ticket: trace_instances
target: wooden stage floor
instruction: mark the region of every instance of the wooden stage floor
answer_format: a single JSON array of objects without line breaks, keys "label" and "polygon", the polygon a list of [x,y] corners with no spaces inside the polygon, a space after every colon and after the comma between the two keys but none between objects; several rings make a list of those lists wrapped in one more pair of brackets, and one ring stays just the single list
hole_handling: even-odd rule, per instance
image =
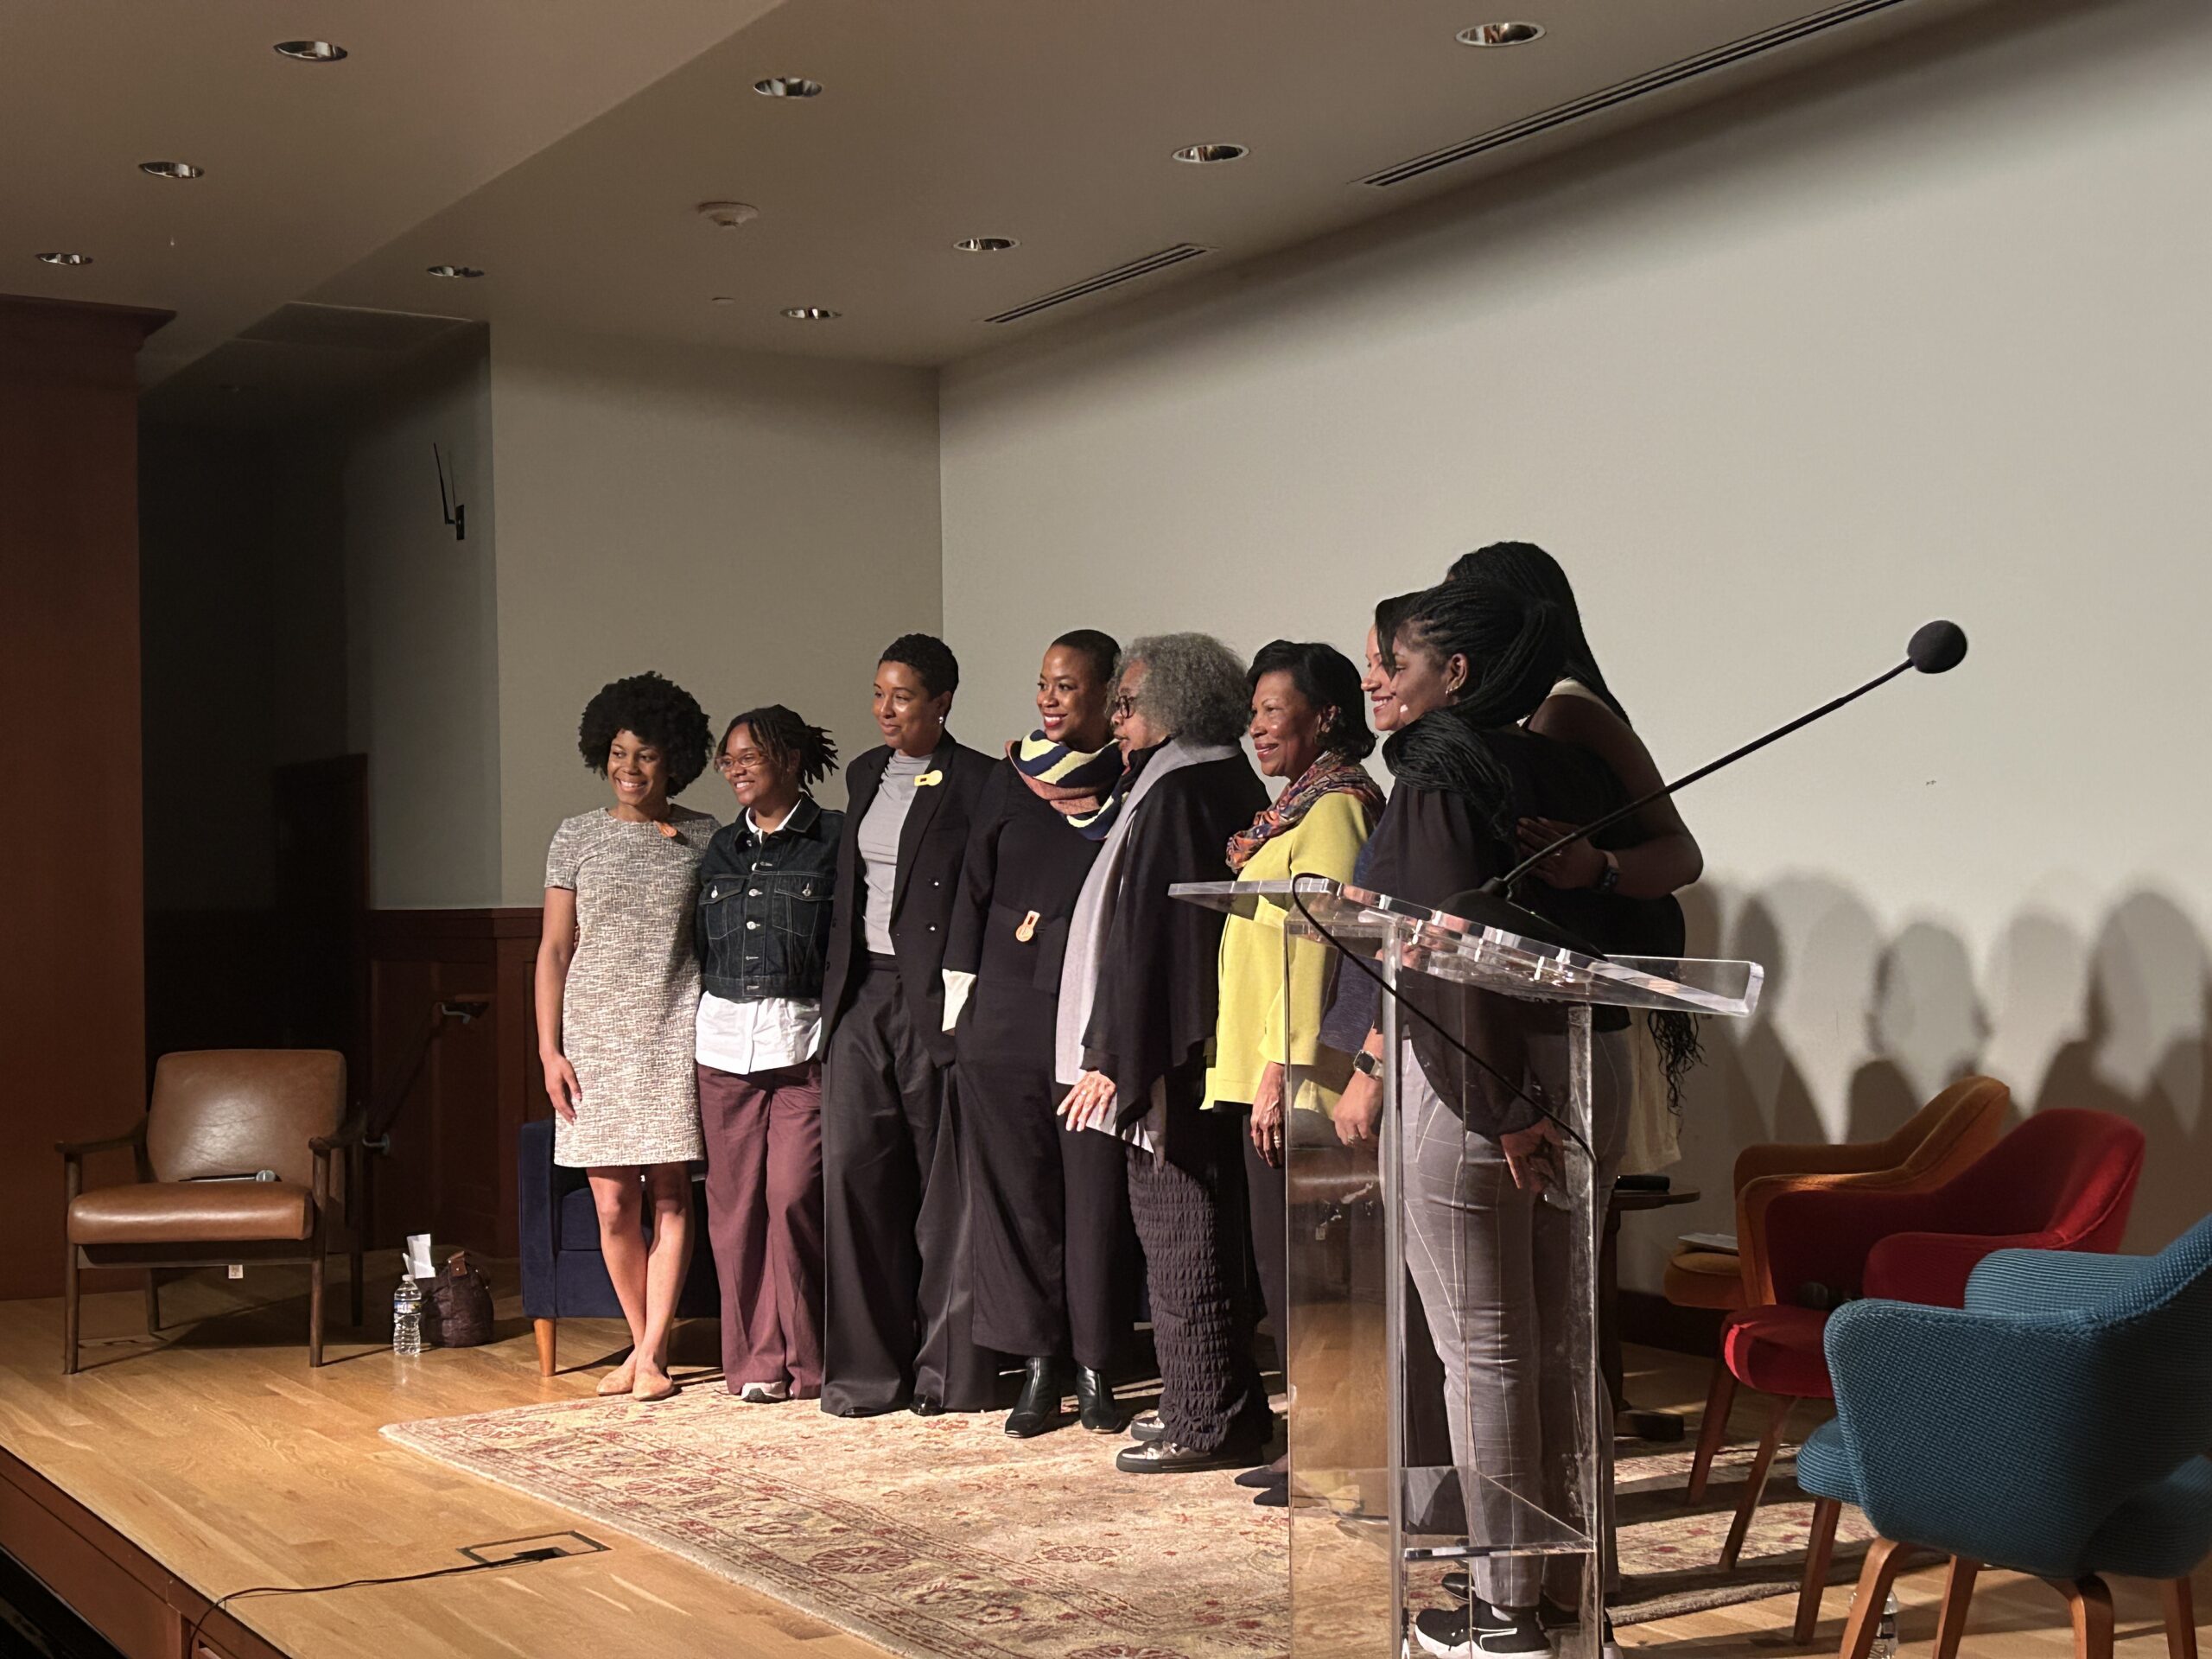
[{"label": "wooden stage floor", "polygon": [[[88,1613],[119,1608],[129,1587],[82,1541],[134,1558],[137,1583],[154,1580],[175,1613],[137,1622],[123,1644],[134,1659],[259,1659],[269,1653],[422,1659],[512,1654],[534,1659],[641,1651],[766,1659],[880,1659],[881,1649],[645,1545],[587,1526],[607,1551],[446,1580],[245,1600],[208,1621],[207,1649],[184,1656],[181,1626],[211,1599],[248,1585],[327,1583],[453,1567],[465,1546],[566,1531],[580,1523],[567,1512],[431,1463],[380,1439],[383,1424],[588,1394],[595,1370],[540,1379],[529,1328],[503,1296],[499,1342],[401,1363],[383,1348],[336,1340],[319,1373],[305,1365],[303,1271],[260,1268],[235,1283],[206,1273],[166,1287],[162,1338],[143,1335],[143,1297],[136,1292],[87,1299],[86,1369],[73,1379],[60,1375],[58,1302],[0,1302],[0,1448],[17,1462],[0,1486],[0,1525],[11,1541],[43,1528],[45,1560],[30,1562]],[[1769,1600],[1623,1630],[1626,1649],[1725,1659],[1833,1652],[1850,1592],[1837,1586],[1825,1602],[1824,1646],[1793,1646],[1788,1599]],[[2072,1653],[2063,1604],[2052,1591],[2005,1574],[1986,1574],[1976,1599],[1967,1659],[2035,1659]],[[1675,1356],[1630,1351],[1630,1393],[1642,1405],[1692,1410],[1704,1391],[1701,1363]],[[2154,1590],[2117,1585],[2125,1659],[2164,1654]],[[1902,1582],[1907,1649],[1930,1643],[1941,1574],[1931,1567]],[[563,1326],[563,1363],[585,1364],[614,1348],[618,1326],[582,1320]],[[677,1374],[712,1368],[712,1325],[688,1327],[678,1348]],[[2212,1573],[2199,1579],[2198,1607],[2212,1609]],[[75,1533],[55,1534],[55,1511],[75,1515]]]}]

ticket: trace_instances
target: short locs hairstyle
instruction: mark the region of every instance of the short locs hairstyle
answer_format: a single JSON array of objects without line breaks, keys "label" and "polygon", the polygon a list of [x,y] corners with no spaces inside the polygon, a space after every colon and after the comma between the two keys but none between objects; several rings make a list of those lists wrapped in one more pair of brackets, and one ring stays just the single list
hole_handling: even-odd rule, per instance
[{"label": "short locs hairstyle", "polygon": [[582,714],[578,732],[578,747],[588,769],[605,777],[612,743],[626,729],[660,752],[668,767],[671,797],[697,779],[708,765],[713,741],[711,728],[702,708],[691,695],[658,673],[651,671],[608,683],[590,701]]},{"label": "short locs hairstyle", "polygon": [[1322,749],[1355,761],[1363,759],[1374,749],[1376,740],[1366,721],[1359,671],[1346,657],[1327,644],[1277,639],[1262,647],[1253,660],[1247,677],[1248,691],[1255,692],[1261,677],[1274,672],[1287,672],[1300,697],[1316,711],[1334,710],[1334,717],[1321,731]]},{"label": "short locs hairstyle", "polygon": [[774,704],[751,709],[735,716],[728,722],[717,751],[727,747],[730,735],[740,725],[748,728],[755,745],[775,759],[778,765],[795,770],[804,787],[810,788],[830,772],[837,762],[837,749],[828,730],[808,723],[795,711],[785,705]]},{"label": "short locs hairstyle", "polygon": [[898,663],[912,668],[920,678],[931,698],[957,692],[960,677],[957,658],[943,640],[925,633],[911,633],[900,636],[884,649],[879,659],[880,663]]}]

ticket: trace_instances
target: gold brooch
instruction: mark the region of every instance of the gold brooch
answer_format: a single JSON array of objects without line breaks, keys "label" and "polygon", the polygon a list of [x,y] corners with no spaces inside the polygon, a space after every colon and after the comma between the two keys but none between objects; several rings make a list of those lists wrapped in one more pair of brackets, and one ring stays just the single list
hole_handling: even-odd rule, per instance
[{"label": "gold brooch", "polygon": [[1039,912],[1031,909],[1015,930],[1015,937],[1019,942],[1026,944],[1033,941],[1040,916]]},{"label": "gold brooch", "polygon": [[918,788],[938,785],[943,780],[943,772],[938,770],[931,770],[922,774],[916,779],[914,785]]}]

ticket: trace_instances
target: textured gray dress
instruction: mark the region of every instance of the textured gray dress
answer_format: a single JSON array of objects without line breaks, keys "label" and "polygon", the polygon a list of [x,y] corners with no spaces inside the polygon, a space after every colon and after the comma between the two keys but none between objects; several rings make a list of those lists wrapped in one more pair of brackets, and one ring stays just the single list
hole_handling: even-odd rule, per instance
[{"label": "textured gray dress", "polygon": [[674,805],[669,836],[655,823],[620,821],[606,808],[569,818],[559,825],[549,849],[545,886],[575,892],[579,938],[563,992],[562,1051],[576,1072],[582,1093],[575,1123],[556,1120],[555,1160],[570,1167],[639,1166],[695,1160],[704,1156],[694,1065],[696,1012],[701,990],[692,931],[698,868],[705,848],[719,825],[711,816]]}]

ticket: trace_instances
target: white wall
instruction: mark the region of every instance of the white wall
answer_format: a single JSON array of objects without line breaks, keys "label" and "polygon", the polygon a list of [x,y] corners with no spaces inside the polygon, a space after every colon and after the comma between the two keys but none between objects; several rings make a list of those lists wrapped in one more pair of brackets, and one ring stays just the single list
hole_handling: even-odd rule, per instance
[{"label": "white wall", "polygon": [[[546,843],[559,819],[606,801],[606,785],[585,771],[575,745],[576,720],[589,697],[609,680],[652,667],[697,696],[716,725],[744,708],[780,700],[834,731],[847,758],[878,741],[868,717],[868,686],[881,646],[904,631],[938,629],[941,616],[936,381],[931,372],[528,333],[504,327],[493,335],[492,378],[501,509],[498,609],[502,903],[539,902]],[[726,821],[734,809],[725,785],[710,771],[683,798]],[[843,797],[838,779],[822,791],[831,804]]]},{"label": "white wall", "polygon": [[[499,792],[493,447],[489,362],[480,334],[413,365],[345,430],[339,477],[346,575],[348,744],[370,756],[372,904],[382,909],[495,903],[499,889]],[[467,510],[467,539],[459,541],[442,521],[432,444],[439,446]]]},{"label": "white wall", "polygon": [[2212,1204],[2204,1103],[2212,780],[2196,758],[2212,574],[2205,557],[2212,222],[2201,209],[2212,134],[2212,14],[2192,0],[2137,0],[2064,15],[2006,10],[2007,35],[1949,32],[1848,70],[1804,79],[1179,300],[948,372],[941,397],[947,635],[968,664],[971,730],[1020,729],[1039,648],[1066,626],[1212,628],[1245,651],[1275,635],[1329,638],[1354,652],[1374,598],[1434,579],[1456,552],[1505,536],[1543,542],[1575,575],[1596,650],[1663,766],[1679,771],[1895,662],[1916,623],[1950,614],[1968,626],[1974,654],[1951,677],[1906,683],[1688,798],[1709,866],[1693,918],[1707,950],[1760,957],[1772,971],[1766,1009],[1748,1028],[1719,1031],[1690,1108],[1686,1178],[1708,1192],[1704,1207],[1630,1225],[1624,1275],[1647,1288],[1681,1227],[1727,1227],[1726,1168],[1745,1140],[1879,1135],[1955,1070],[1979,1065],[2010,1080],[2022,1107],[2091,1103],[2130,1112],[2153,1136],[2136,1243],[2164,1239]]}]

